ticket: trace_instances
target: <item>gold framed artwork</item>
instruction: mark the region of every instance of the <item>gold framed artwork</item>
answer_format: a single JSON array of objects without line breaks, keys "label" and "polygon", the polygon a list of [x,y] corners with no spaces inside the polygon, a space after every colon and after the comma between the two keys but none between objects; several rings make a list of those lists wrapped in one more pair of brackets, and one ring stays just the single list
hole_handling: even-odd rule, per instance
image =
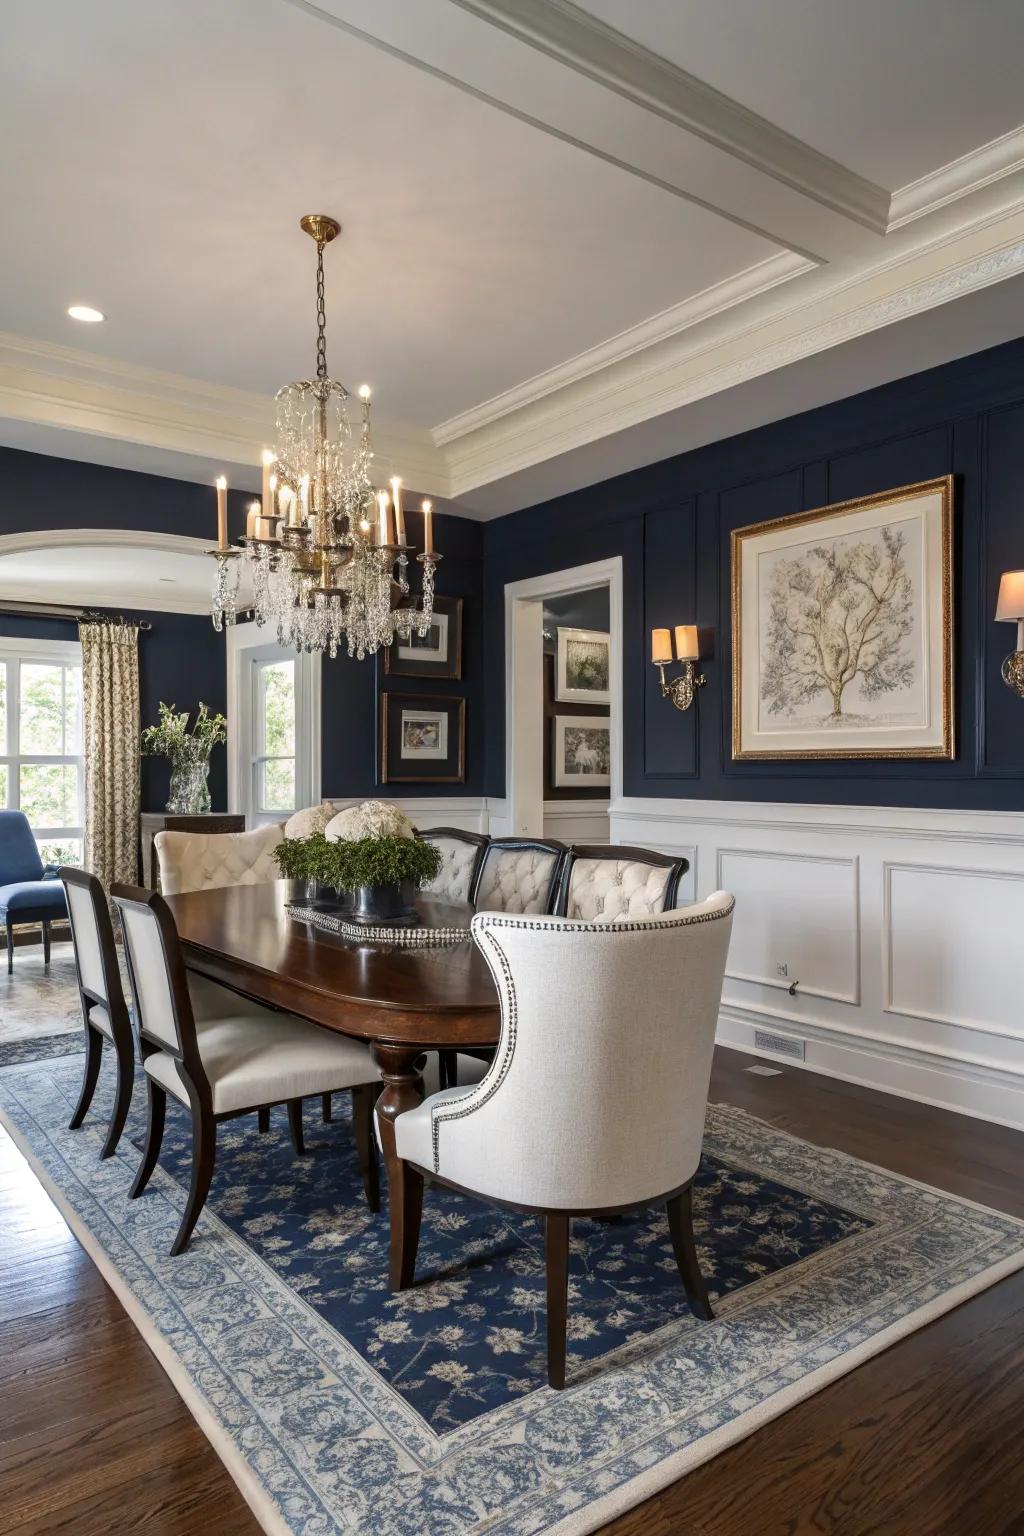
[{"label": "gold framed artwork", "polygon": [[825,759],[952,759],[955,754],[953,708],[952,522],[953,476],[945,477],[735,530],[732,535],[732,758],[739,760]]}]

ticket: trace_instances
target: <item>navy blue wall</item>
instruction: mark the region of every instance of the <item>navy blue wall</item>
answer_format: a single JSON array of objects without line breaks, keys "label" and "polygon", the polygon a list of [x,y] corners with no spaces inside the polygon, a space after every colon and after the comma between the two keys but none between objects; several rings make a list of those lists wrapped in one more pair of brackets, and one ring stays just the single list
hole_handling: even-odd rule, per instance
[{"label": "navy blue wall", "polygon": [[[999,661],[1014,642],[1013,627],[992,620],[1000,571],[1024,566],[1024,341],[1017,341],[666,461],[484,525],[485,654],[490,685],[487,695],[485,793],[504,795],[504,583],[619,554],[624,562],[624,790],[627,795],[1024,810],[1024,706],[1000,682]],[[731,761],[730,532],[741,526],[947,474],[956,475],[955,566],[957,759],[953,762],[743,763]],[[706,686],[693,710],[683,715],[658,695],[657,673],[647,660],[650,628],[694,621],[704,630]]]}]

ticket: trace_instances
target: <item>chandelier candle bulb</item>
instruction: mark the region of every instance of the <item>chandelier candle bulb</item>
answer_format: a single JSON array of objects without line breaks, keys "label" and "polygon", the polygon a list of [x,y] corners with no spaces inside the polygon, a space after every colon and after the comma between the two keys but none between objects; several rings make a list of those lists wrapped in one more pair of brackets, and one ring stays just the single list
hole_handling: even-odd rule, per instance
[{"label": "chandelier candle bulb", "polygon": [[216,481],[217,503],[218,549],[223,550],[228,549],[227,515],[227,481],[225,476],[219,476]]},{"label": "chandelier candle bulb", "polygon": [[681,661],[696,661],[699,656],[698,639],[696,626],[690,625],[680,625],[675,627],[676,658]]},{"label": "chandelier candle bulb", "polygon": [[401,503],[401,480],[397,476],[392,478],[391,483],[394,508],[395,532],[395,542],[400,546],[405,546],[405,532],[404,515]]},{"label": "chandelier candle bulb", "polygon": [[662,664],[669,663],[673,660],[672,641],[671,631],[667,628],[651,629],[651,659],[653,664]]},{"label": "chandelier candle bulb", "polygon": [[260,515],[261,503],[254,500],[249,506],[247,510],[246,533],[246,539],[252,539],[258,537],[258,523]]},{"label": "chandelier candle bulb", "polygon": [[434,552],[432,528],[432,504],[430,500],[424,500],[421,505],[424,517],[424,553],[431,556]]},{"label": "chandelier candle bulb", "polygon": [[379,513],[378,543],[382,548],[392,543],[390,532],[390,520],[389,511],[390,499],[387,491],[381,490],[377,497]]}]

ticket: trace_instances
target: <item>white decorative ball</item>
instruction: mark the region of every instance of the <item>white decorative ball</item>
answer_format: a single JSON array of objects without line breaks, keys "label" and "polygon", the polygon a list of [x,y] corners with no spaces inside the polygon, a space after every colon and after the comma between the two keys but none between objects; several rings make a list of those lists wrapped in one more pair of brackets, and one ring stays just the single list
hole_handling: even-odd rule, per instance
[{"label": "white decorative ball", "polygon": [[333,817],[324,829],[326,838],[331,842],[358,841],[366,838],[387,836],[405,838],[412,838],[416,835],[413,825],[400,809],[392,803],[378,800],[369,800],[350,806]]}]

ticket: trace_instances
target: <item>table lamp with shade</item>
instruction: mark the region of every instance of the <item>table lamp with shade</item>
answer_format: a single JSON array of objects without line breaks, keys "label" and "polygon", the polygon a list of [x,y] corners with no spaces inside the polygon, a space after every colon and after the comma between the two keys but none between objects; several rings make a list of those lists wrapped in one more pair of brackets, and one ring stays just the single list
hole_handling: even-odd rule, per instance
[{"label": "table lamp with shade", "polygon": [[1017,648],[1008,654],[1002,664],[1002,677],[1007,686],[1024,698],[1024,570],[1003,572],[1000,583],[995,617],[997,621],[1017,622]]}]

